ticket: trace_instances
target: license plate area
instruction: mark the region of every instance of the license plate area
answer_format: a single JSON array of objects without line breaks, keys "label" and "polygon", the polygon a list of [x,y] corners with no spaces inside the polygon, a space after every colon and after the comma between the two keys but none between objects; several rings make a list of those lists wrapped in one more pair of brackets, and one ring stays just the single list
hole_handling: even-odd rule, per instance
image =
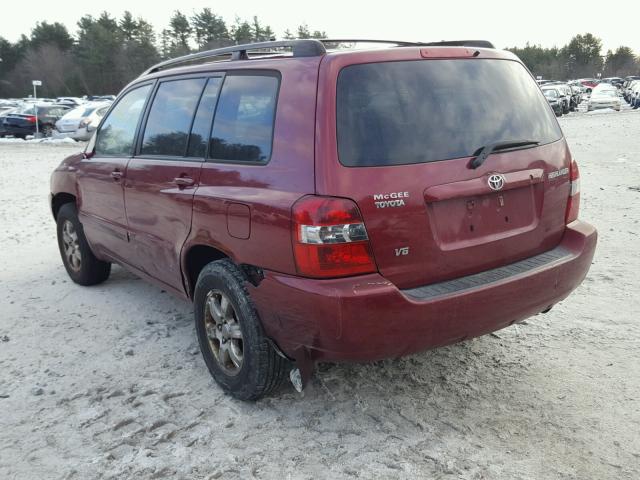
[{"label": "license plate area", "polygon": [[499,192],[454,198],[427,203],[428,216],[435,241],[442,250],[453,250],[491,242],[529,231],[536,228],[539,216],[535,201],[536,185]]}]

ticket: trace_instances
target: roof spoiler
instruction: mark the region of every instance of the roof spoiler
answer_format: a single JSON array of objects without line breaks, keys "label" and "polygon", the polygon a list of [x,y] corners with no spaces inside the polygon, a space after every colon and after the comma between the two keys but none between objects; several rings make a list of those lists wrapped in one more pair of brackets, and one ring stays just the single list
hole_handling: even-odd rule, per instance
[{"label": "roof spoiler", "polygon": [[484,48],[495,49],[494,45],[489,41],[485,40],[456,40],[454,41],[444,41],[424,43],[423,45],[428,46],[444,46],[465,47],[469,47]]},{"label": "roof spoiler", "polygon": [[364,43],[389,44],[399,46],[456,46],[460,47],[495,48],[491,42],[486,40],[457,40],[449,41],[425,42],[385,40],[369,39],[319,39],[323,44],[342,43]]}]

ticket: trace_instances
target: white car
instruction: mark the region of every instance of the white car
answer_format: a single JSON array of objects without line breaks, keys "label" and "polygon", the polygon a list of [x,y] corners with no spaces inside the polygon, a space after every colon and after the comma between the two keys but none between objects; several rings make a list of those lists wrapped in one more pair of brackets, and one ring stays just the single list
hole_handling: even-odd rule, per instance
[{"label": "white car", "polygon": [[84,104],[87,102],[83,99],[78,97],[59,97],[56,99],[56,103],[61,104],[66,104],[79,106]]},{"label": "white car", "polygon": [[96,102],[92,103],[88,103],[72,110],[59,120],[56,124],[57,131],[61,134],[57,137],[69,137],[78,140],[88,140],[104,115],[110,106],[112,102]]},{"label": "white car", "polygon": [[601,88],[600,85],[593,90],[588,103],[587,111],[592,111],[598,109],[611,108],[620,111],[621,107],[621,102],[616,88]]}]

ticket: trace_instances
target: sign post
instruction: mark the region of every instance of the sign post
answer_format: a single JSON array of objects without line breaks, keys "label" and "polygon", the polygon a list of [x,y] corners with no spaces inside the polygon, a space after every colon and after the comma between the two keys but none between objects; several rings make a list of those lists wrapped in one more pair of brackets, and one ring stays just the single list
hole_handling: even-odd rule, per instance
[{"label": "sign post", "polygon": [[37,100],[37,94],[36,87],[40,86],[42,85],[42,81],[38,80],[33,80],[32,83],[34,92],[33,96],[34,100],[34,105],[36,121],[35,120],[36,126],[36,138],[40,137],[39,136],[39,121],[38,117]]}]

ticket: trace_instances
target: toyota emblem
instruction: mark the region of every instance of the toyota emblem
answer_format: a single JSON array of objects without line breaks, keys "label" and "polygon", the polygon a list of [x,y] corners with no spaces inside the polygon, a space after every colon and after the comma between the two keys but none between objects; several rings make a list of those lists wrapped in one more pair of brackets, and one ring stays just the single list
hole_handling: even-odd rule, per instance
[{"label": "toyota emblem", "polygon": [[504,186],[505,182],[505,178],[503,175],[499,174],[493,174],[489,176],[488,180],[488,184],[491,189],[495,191],[497,191],[501,190]]}]

